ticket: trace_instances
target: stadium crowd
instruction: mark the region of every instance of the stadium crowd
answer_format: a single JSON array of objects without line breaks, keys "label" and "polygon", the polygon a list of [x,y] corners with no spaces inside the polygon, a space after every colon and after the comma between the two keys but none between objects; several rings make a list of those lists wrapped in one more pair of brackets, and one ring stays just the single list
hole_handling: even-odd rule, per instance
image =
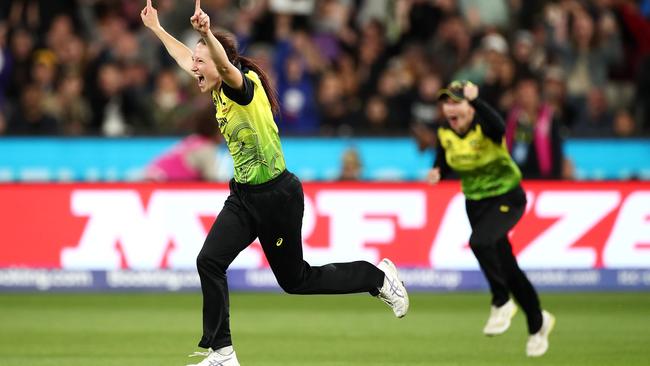
[{"label": "stadium crowd", "polygon": [[[534,134],[532,126],[540,122],[558,134],[574,136],[638,136],[650,132],[650,8],[650,0],[557,0],[202,0],[202,5],[215,24],[236,34],[244,53],[255,58],[273,76],[283,109],[277,123],[284,135],[406,135],[424,126],[433,126],[439,118],[435,93],[452,79],[468,79],[481,86],[481,96],[502,112],[505,120],[516,127],[515,134]],[[211,108],[209,97],[199,95],[194,80],[180,73],[153,34],[142,26],[139,14],[146,1],[120,0],[11,0],[0,3],[0,135],[114,136],[184,134],[193,131],[196,113]],[[198,38],[188,22],[193,10],[192,1],[156,0],[163,27],[192,48]]]}]

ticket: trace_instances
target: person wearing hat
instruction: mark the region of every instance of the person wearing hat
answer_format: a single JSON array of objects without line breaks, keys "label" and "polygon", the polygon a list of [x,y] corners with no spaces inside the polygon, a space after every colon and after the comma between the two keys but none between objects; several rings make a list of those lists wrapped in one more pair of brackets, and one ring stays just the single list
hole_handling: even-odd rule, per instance
[{"label": "person wearing hat", "polygon": [[429,183],[436,184],[453,170],[460,178],[463,192],[466,198],[466,210],[472,230],[469,242],[471,248],[489,285],[492,296],[490,316],[483,330],[484,334],[491,336],[502,334],[509,328],[512,318],[517,311],[517,304],[510,298],[510,293],[526,314],[529,334],[526,350],[528,357],[542,356],[549,349],[548,337],[555,323],[554,316],[541,308],[538,294],[524,273],[519,267],[507,234],[523,215],[526,205],[526,195],[520,184],[522,174],[509,155],[505,142],[505,124],[499,113],[478,97],[478,87],[469,81],[455,81],[437,93],[445,121],[437,130],[438,143],[436,161],[426,177]]}]

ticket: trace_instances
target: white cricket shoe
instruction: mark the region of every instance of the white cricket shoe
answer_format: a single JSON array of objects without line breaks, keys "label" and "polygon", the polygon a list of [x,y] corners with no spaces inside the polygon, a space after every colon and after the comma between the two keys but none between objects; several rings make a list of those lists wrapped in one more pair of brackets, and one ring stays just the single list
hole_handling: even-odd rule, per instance
[{"label": "white cricket shoe", "polygon": [[405,287],[403,283],[399,278],[397,270],[393,262],[386,258],[385,258],[376,266],[385,273],[384,282],[377,297],[378,297],[391,307],[396,317],[401,318],[405,316],[408,311],[409,305],[409,298]]},{"label": "white cricket shoe", "polygon": [[229,354],[223,354],[219,352],[222,350],[215,351],[210,348],[205,352],[195,352],[188,357],[202,356],[206,356],[200,363],[188,365],[186,366],[240,366],[238,361],[234,350],[230,347]]},{"label": "white cricket shoe", "polygon": [[528,357],[537,357],[541,356],[545,354],[549,347],[549,343],[548,339],[549,335],[553,329],[556,321],[554,316],[550,313],[543,309],[542,313],[543,319],[542,326],[538,332],[529,336],[528,341],[526,347],[526,353]]},{"label": "white cricket shoe", "polygon": [[488,336],[496,336],[505,333],[511,324],[511,320],[517,312],[518,308],[513,300],[509,299],[506,303],[499,307],[491,306],[490,315],[484,328],[483,333]]}]

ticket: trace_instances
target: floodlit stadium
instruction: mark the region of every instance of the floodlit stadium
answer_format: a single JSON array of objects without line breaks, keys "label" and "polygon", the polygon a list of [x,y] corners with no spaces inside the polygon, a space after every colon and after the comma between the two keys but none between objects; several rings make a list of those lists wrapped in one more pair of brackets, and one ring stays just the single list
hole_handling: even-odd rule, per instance
[{"label": "floodlit stadium", "polygon": [[650,42],[650,0],[137,0],[5,0],[0,5],[0,366],[282,365],[647,365],[650,357]]}]

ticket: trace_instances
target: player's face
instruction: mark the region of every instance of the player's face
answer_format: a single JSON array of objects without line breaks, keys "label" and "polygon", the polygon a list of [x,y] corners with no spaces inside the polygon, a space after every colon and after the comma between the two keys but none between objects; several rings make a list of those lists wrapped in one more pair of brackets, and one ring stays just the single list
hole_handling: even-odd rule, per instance
[{"label": "player's face", "polygon": [[458,133],[464,133],[471,124],[473,117],[473,108],[466,100],[456,101],[450,98],[448,98],[443,102],[442,107],[443,114],[447,120],[451,128]]},{"label": "player's face", "polygon": [[197,79],[199,89],[202,93],[217,88],[221,82],[221,78],[218,72],[215,64],[210,56],[208,47],[202,43],[198,43],[195,48],[193,54],[193,60],[192,71]]}]

